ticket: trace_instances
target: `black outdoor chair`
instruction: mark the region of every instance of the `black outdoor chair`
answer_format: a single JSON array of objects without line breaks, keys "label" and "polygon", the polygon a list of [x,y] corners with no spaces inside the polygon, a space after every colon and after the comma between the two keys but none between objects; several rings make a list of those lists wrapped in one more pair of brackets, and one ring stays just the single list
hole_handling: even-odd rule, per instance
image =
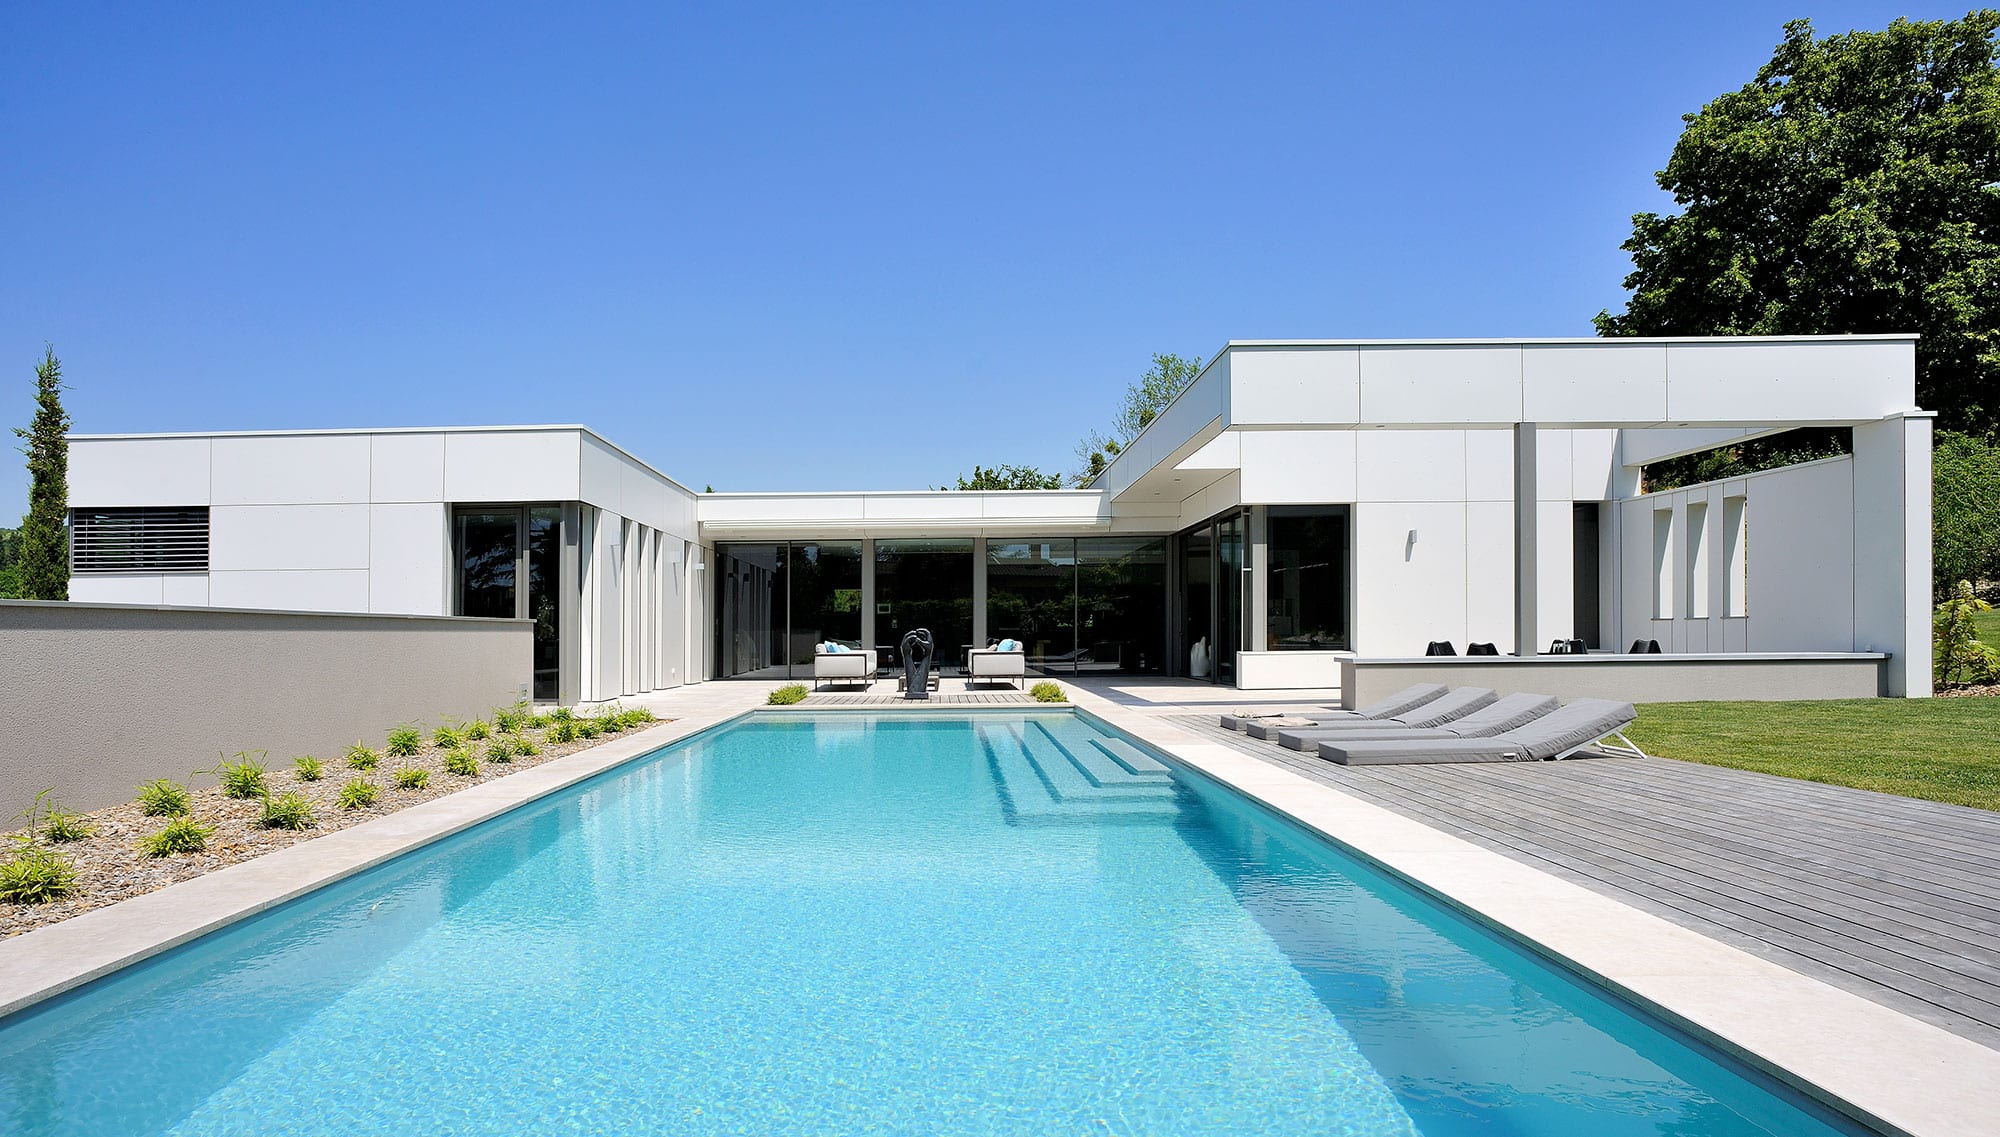
[{"label": "black outdoor chair", "polygon": [[1500,655],[1495,644],[1489,643],[1469,643],[1465,655],[1470,656],[1496,656]]},{"label": "black outdoor chair", "polygon": [[1456,656],[1457,652],[1450,641],[1431,641],[1425,652],[1426,657],[1435,656]]}]

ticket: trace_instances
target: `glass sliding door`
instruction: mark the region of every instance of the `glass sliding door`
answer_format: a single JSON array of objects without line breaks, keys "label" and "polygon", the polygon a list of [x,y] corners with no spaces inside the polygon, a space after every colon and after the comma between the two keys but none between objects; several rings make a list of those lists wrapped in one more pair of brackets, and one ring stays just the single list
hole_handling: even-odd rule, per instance
[{"label": "glass sliding door", "polygon": [[1268,508],[1268,580],[1267,645],[1270,650],[1346,650],[1350,648],[1349,531],[1348,507],[1336,506],[1273,506]]},{"label": "glass sliding door", "polygon": [[1214,641],[1213,673],[1216,682],[1233,684],[1235,680],[1235,654],[1242,644],[1246,557],[1246,528],[1244,516],[1239,512],[1217,522],[1215,544],[1217,555],[1217,605]]},{"label": "glass sliding door", "polygon": [[1021,541],[989,540],[987,562],[987,608],[989,640],[1014,639],[1022,643],[1029,669],[1044,673],[1074,674],[1078,667],[1076,557],[1074,538]]},{"label": "glass sliding door", "polygon": [[[878,645],[898,650],[902,637],[910,630],[928,627],[934,638],[937,665],[946,668],[961,668],[972,633],[973,558],[971,538],[958,539],[878,540],[875,545],[875,623]],[[896,656],[886,653],[881,661],[886,664]]]},{"label": "glass sliding door", "polygon": [[560,696],[560,668],[561,506],[479,506],[458,508],[454,513],[455,613],[463,616],[534,619],[532,693],[537,701],[556,701]]},{"label": "glass sliding door", "polygon": [[1077,538],[1078,673],[1158,674],[1165,668],[1167,539],[1163,538]]},{"label": "glass sliding door", "polygon": [[726,544],[717,547],[717,609],[714,672],[716,677],[786,678],[789,674],[783,643],[787,628],[786,591],[787,548],[786,544]]},{"label": "glass sliding door", "polygon": [[1181,674],[1197,679],[1213,679],[1213,634],[1214,536],[1211,528],[1203,527],[1185,533],[1182,543],[1181,606],[1181,649],[1183,658],[1177,661]]},{"label": "glass sliding door", "polygon": [[857,649],[866,646],[861,643],[862,544],[858,541],[796,542],[789,547],[788,566],[790,626],[788,637],[792,678],[810,678],[814,645],[831,639]]}]

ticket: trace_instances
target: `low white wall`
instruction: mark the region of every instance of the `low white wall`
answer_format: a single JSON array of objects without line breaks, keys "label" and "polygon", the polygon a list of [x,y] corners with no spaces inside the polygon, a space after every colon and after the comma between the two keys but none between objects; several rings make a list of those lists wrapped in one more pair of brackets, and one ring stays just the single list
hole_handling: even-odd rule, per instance
[{"label": "low white wall", "polygon": [[1715,653],[1684,655],[1623,655],[1606,653],[1570,656],[1424,657],[1401,659],[1344,659],[1341,682],[1343,704],[1349,708],[1370,703],[1418,682],[1484,687],[1505,693],[1528,692],[1553,695],[1565,700],[1587,696],[1633,702],[1798,700],[1876,697],[1885,693],[1883,676],[1888,657],[1880,653]]},{"label": "low white wall", "polygon": [[532,680],[532,621],[0,601],[0,739],[0,810],[11,816],[46,787],[69,809],[91,809],[132,799],[136,784],[162,776],[186,781],[192,771],[216,766],[218,753],[265,749],[275,770],[302,753],[331,758],[358,738],[379,746],[388,728],[405,721],[435,724],[447,716],[470,718],[526,695]]},{"label": "low white wall", "polygon": [[1333,688],[1341,682],[1341,663],[1351,653],[1318,651],[1261,651],[1239,650],[1235,657],[1238,689],[1250,690]]}]

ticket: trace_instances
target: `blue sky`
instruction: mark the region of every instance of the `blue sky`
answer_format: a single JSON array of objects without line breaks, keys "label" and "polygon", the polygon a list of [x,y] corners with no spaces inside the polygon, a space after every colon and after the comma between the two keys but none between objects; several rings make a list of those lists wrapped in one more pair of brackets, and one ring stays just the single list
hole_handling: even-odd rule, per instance
[{"label": "blue sky", "polygon": [[[1652,182],[1688,112],[1749,78],[1796,15],[1827,31],[1962,14],[1962,6],[1734,2],[1634,5],[991,6],[513,5],[9,5],[0,20],[11,63],[0,74],[0,423],[25,425],[43,341],[63,357],[79,432],[583,421],[696,489],[899,488],[944,483],[979,461],[1071,467],[1074,440],[1105,421],[1154,350],[1209,356],[1228,338],[1585,335],[1597,310],[1620,305],[1630,213],[1667,204]],[[24,509],[26,476],[15,459],[0,465],[0,519]]]}]

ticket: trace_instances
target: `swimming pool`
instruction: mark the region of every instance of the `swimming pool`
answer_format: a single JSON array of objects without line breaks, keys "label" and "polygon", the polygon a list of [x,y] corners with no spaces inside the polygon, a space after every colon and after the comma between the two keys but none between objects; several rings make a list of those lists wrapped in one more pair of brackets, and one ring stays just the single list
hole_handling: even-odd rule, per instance
[{"label": "swimming pool", "polygon": [[857,1133],[1825,1134],[1858,1132],[1805,1100],[1739,1069],[1224,789],[1170,772],[1143,749],[1072,712],[766,714],[726,726],[0,1023],[0,1130],[20,1134],[453,1133]]}]

